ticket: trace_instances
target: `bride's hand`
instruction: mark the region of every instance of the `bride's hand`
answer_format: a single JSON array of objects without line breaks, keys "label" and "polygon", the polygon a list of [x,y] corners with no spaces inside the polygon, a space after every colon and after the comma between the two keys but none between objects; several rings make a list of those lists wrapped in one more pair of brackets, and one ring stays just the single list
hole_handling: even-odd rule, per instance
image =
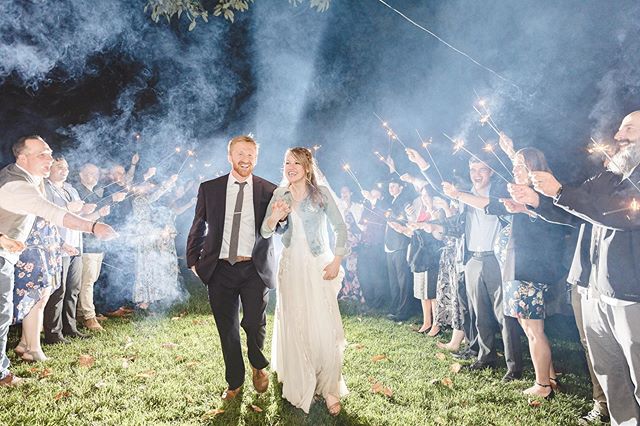
[{"label": "bride's hand", "polygon": [[284,200],[280,199],[276,200],[272,207],[271,217],[277,222],[279,222],[283,220],[287,217],[291,210],[288,204]]},{"label": "bride's hand", "polygon": [[333,261],[326,266],[323,270],[324,274],[323,275],[323,279],[326,280],[330,280],[335,279],[338,275],[340,268],[340,263],[341,265],[340,259],[334,259]]}]

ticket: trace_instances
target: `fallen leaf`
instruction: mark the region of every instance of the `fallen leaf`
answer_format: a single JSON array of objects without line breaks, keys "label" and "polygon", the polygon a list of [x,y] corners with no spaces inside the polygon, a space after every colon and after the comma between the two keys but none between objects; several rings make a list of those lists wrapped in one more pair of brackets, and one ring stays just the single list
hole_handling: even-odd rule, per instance
[{"label": "fallen leaf", "polygon": [[71,396],[71,394],[70,392],[65,390],[66,391],[60,391],[54,396],[54,400],[57,401],[58,401],[64,398]]},{"label": "fallen leaf", "polygon": [[437,379],[432,379],[429,383],[432,385],[438,384],[439,382],[439,380]]},{"label": "fallen leaf", "polygon": [[360,317],[357,317],[357,320],[361,322],[364,320]]},{"label": "fallen leaf", "polygon": [[208,411],[203,414],[202,418],[206,420],[209,419],[213,418],[219,415],[224,413],[226,411],[223,409],[218,408],[213,410]]},{"label": "fallen leaf", "polygon": [[200,362],[196,361],[191,361],[184,364],[184,365],[189,368],[193,367],[200,364]]},{"label": "fallen leaf", "polygon": [[372,357],[372,362],[378,362],[383,360],[387,360],[388,359],[386,355],[382,354],[380,354]]},{"label": "fallen leaf", "polygon": [[170,342],[164,342],[166,343],[162,343],[161,346],[162,348],[171,349],[176,348],[178,345],[174,343]]},{"label": "fallen leaf", "polygon": [[441,380],[441,382],[442,384],[452,389],[453,387],[453,382],[450,378],[446,377]]},{"label": "fallen leaf", "polygon": [[377,393],[381,392],[383,388],[383,386],[380,382],[376,382],[372,384],[371,388],[372,392]]},{"label": "fallen leaf", "polygon": [[136,374],[136,377],[141,378],[151,378],[155,376],[156,374],[155,370],[146,370],[146,371]]},{"label": "fallen leaf", "polygon": [[436,353],[435,357],[439,360],[443,361],[446,360],[446,355],[443,353],[440,352]]},{"label": "fallen leaf", "polygon": [[383,389],[383,391],[384,395],[390,398],[394,395],[393,394],[392,390],[388,387],[385,386]]},{"label": "fallen leaf", "polygon": [[200,325],[204,323],[206,321],[202,320],[194,319],[193,321],[192,319],[192,324],[196,325]]},{"label": "fallen leaf", "polygon": [[124,342],[123,347],[125,350],[132,346],[134,343],[133,339],[131,337],[127,336],[125,343]]},{"label": "fallen leaf", "polygon": [[87,354],[83,354],[79,356],[78,361],[79,366],[83,367],[90,368],[95,364],[95,358],[92,356]]},{"label": "fallen leaf", "polygon": [[126,358],[122,360],[122,368],[126,369],[127,368],[128,368],[130,364],[128,358],[127,360]]},{"label": "fallen leaf", "polygon": [[52,370],[49,368],[44,368],[39,374],[39,378],[42,379],[48,377],[52,375]]},{"label": "fallen leaf", "polygon": [[186,359],[185,357],[181,355],[177,355],[175,358],[175,361],[178,362],[182,362]]},{"label": "fallen leaf", "polygon": [[528,401],[528,405],[531,407],[537,408],[541,406],[543,402],[537,399],[529,399]]},{"label": "fallen leaf", "polygon": [[177,316],[176,317],[172,317],[171,319],[172,321],[176,321],[181,319],[181,317]]},{"label": "fallen leaf", "polygon": [[39,371],[39,368],[37,367],[33,367],[28,370],[31,373],[35,373]]},{"label": "fallen leaf", "polygon": [[457,374],[461,370],[462,366],[460,363],[452,363],[450,367],[450,371]]},{"label": "fallen leaf", "polygon": [[363,344],[359,344],[361,343],[357,344],[356,343],[355,347],[357,350],[361,350],[365,348],[365,345]]},{"label": "fallen leaf", "polygon": [[187,311],[183,311],[181,312],[180,312],[178,316],[181,318],[185,317],[188,313]]},{"label": "fallen leaf", "polygon": [[259,413],[263,412],[263,409],[256,405],[250,405],[251,410],[252,410],[257,413]]},{"label": "fallen leaf", "polygon": [[94,386],[99,389],[104,388],[107,384],[106,382],[101,380],[102,381],[97,382]]}]

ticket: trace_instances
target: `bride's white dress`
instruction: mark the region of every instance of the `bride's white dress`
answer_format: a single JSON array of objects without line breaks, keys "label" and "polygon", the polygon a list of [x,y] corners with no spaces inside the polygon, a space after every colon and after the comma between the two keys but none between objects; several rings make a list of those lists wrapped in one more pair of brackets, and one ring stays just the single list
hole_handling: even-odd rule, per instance
[{"label": "bride's white dress", "polygon": [[308,413],[315,394],[345,396],[348,392],[342,376],[343,355],[346,344],[337,298],[344,275],[342,268],[336,279],[327,281],[322,278],[324,267],[333,260],[333,255],[327,245],[319,256],[314,257],[309,249],[300,216],[293,210],[290,214],[290,226],[293,226],[290,246],[283,248],[278,271],[277,299],[274,329],[272,343],[272,364],[283,387],[282,396],[293,405]]}]

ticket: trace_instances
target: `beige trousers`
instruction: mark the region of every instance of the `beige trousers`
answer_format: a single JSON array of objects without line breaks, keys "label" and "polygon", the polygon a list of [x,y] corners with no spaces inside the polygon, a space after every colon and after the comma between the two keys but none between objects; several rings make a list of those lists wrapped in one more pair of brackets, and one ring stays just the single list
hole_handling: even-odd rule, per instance
[{"label": "beige trousers", "polygon": [[81,287],[78,299],[77,316],[79,321],[85,321],[96,317],[95,307],[93,300],[93,287],[99,276],[104,255],[104,253],[82,253],[82,259],[83,267]]}]

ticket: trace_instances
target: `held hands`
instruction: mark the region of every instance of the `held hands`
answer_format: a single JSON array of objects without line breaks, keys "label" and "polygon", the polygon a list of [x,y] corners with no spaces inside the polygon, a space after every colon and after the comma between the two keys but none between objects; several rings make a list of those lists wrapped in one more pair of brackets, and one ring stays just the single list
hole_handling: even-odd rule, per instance
[{"label": "held hands", "polygon": [[460,193],[452,183],[448,182],[443,182],[442,185],[443,190],[444,194],[453,199],[458,199],[460,195]]},{"label": "held hands", "polygon": [[5,250],[6,250],[10,253],[20,254],[26,247],[25,243],[20,241],[16,240],[10,238],[5,235],[0,235],[0,247]]},{"label": "held hands", "polygon": [[143,179],[146,181],[152,177],[156,174],[156,167],[150,167],[143,175]]},{"label": "held hands", "polygon": [[426,161],[416,150],[411,148],[407,148],[405,151],[409,160],[417,165],[421,170],[425,170],[428,169],[429,165]]},{"label": "held hands", "polygon": [[326,266],[323,270],[324,274],[323,275],[323,279],[326,280],[331,280],[336,278],[337,277],[340,270],[341,259],[338,257],[334,257],[334,260]]},{"label": "held hands", "polygon": [[407,173],[400,175],[400,180],[401,180],[408,183],[413,183],[415,179],[414,177]]},{"label": "held hands", "polygon": [[98,210],[100,217],[106,216],[110,214],[110,207],[111,206],[107,205],[103,207]]},{"label": "held hands", "polygon": [[554,197],[558,192],[561,186],[561,185],[554,176],[550,173],[546,172],[537,171],[530,173],[530,178],[535,190],[539,192],[548,197]]},{"label": "held hands", "polygon": [[[513,200],[517,203],[529,205],[535,208],[539,207],[539,196],[533,189],[526,185],[512,184],[508,184],[507,188]],[[508,208],[506,204],[504,206]]]},{"label": "held hands", "polygon": [[274,202],[272,208],[271,217],[276,223],[281,221],[285,219],[291,211],[290,206],[283,199],[279,199]]}]

